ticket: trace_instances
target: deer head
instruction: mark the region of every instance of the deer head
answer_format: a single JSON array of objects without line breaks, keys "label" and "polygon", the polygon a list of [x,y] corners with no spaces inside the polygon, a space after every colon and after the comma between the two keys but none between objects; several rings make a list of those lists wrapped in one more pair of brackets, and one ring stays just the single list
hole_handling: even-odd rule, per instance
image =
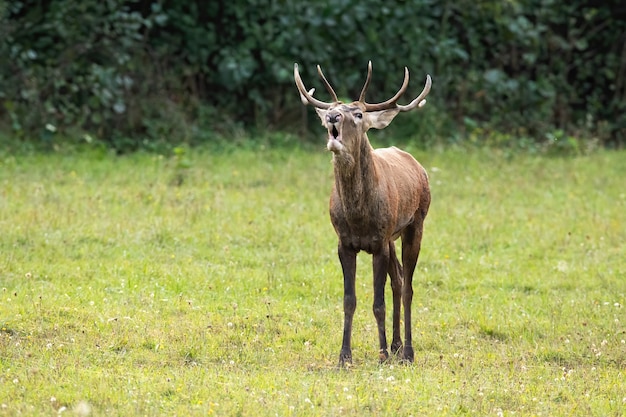
[{"label": "deer head", "polygon": [[351,103],[343,103],[339,101],[335,92],[324,75],[319,64],[317,68],[318,74],[332,98],[333,102],[324,102],[313,97],[314,89],[307,91],[299,74],[298,65],[294,63],[294,78],[304,105],[309,104],[313,105],[323,125],[328,131],[328,139],[327,148],[335,154],[351,150],[358,146],[365,134],[370,128],[381,129],[385,128],[399,112],[409,111],[415,108],[424,106],[426,102],[425,98],[429,92],[432,84],[431,77],[427,75],[425,87],[418,97],[406,105],[398,105],[397,101],[407,89],[409,80],[409,70],[405,67],[403,84],[398,92],[391,98],[381,103],[372,104],[365,102],[365,95],[371,79],[372,71],[371,60],[368,64],[368,71],[367,78],[359,96],[359,100]]}]

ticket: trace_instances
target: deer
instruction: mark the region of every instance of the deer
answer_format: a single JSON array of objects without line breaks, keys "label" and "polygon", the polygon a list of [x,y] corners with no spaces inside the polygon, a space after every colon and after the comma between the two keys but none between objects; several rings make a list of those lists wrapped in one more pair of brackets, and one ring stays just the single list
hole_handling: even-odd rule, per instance
[{"label": "deer", "polygon": [[[319,66],[317,72],[333,101],[325,102],[313,97],[315,89],[307,91],[299,73],[298,64],[294,63],[294,79],[304,105],[312,105],[327,131],[327,148],[333,155],[334,182],[329,203],[330,219],[338,238],[337,252],[343,275],[343,304],[344,316],[342,342],[339,358],[339,368],[352,365],[351,339],[353,319],[357,304],[356,289],[356,256],[361,250],[372,255],[373,283],[373,312],[377,325],[379,341],[379,361],[383,363],[389,359],[385,325],[386,316],[385,285],[389,274],[393,301],[393,329],[391,352],[407,363],[414,363],[411,325],[412,283],[421,247],[424,222],[429,209],[431,198],[427,172],[412,155],[395,147],[373,149],[366,133],[370,128],[383,129],[400,113],[423,107],[432,84],[431,76],[427,74],[425,85],[421,93],[406,106],[396,103],[408,88],[409,72],[405,66],[403,84],[396,94],[386,101],[374,104],[365,102],[365,95],[371,80],[373,64],[369,60],[366,80],[358,100],[350,103],[341,102]],[[402,264],[398,260],[394,243],[399,237],[402,244],[401,254]],[[401,303],[404,310],[404,345],[400,334]]]}]

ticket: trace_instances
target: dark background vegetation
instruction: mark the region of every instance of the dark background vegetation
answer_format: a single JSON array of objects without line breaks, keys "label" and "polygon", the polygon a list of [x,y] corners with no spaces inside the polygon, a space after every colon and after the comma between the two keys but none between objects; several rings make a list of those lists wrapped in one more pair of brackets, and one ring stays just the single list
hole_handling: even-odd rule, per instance
[{"label": "dark background vegetation", "polygon": [[545,144],[623,146],[626,142],[626,4],[621,0],[594,1],[518,0],[405,0],[335,0],[308,2],[293,0],[158,0],[0,0],[0,128],[7,144],[26,143],[51,144],[59,140],[98,142],[120,151],[207,142],[279,133],[300,141],[309,141],[307,131],[318,122],[310,109],[303,109],[293,82],[293,63],[298,61],[306,86],[317,88],[316,97],[329,100],[314,71],[319,63],[341,96],[355,100],[364,80],[368,59],[374,64],[373,80],[367,101],[382,101],[399,89],[404,65],[411,70],[411,83],[403,104],[421,91],[426,73],[433,75],[433,87],[426,108],[398,118],[391,129],[381,133],[382,141],[389,135],[424,144],[464,141],[492,144]]}]

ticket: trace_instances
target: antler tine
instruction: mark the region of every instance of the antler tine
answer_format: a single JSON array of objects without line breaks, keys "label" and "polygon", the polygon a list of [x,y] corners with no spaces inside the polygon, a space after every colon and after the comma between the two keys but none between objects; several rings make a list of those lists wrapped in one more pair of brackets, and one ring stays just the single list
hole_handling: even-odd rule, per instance
[{"label": "antler tine", "polygon": [[411,110],[416,107],[423,107],[426,103],[425,97],[429,94],[432,84],[431,76],[427,74],[426,80],[424,88],[418,97],[416,98],[410,103],[406,105],[398,105],[397,108],[402,112]]},{"label": "antler tine", "polygon": [[339,101],[335,92],[328,81],[327,80],[323,73],[321,68],[320,65],[317,65],[317,69],[318,73],[324,84],[327,90],[330,94],[332,98],[335,103]]},{"label": "antler tine", "polygon": [[[300,94],[301,101],[304,105],[308,105],[309,103],[306,97],[301,93]],[[309,95],[312,96],[313,96],[314,92],[315,92],[315,88],[311,88],[308,92]]]},{"label": "antler tine", "polygon": [[381,103],[371,104],[363,102],[367,111],[375,111],[384,110],[396,107],[396,103],[397,101],[407,89],[409,80],[409,72],[407,67],[405,67],[404,80],[402,85],[398,92],[391,98],[386,101]]},{"label": "antler tine", "polygon": [[372,70],[372,65],[371,61],[372,60],[368,61],[368,71],[367,78],[359,96],[359,102],[360,102],[364,103],[365,95],[368,88],[371,80]]},{"label": "antler tine", "polygon": [[[306,105],[305,101],[317,108],[324,109],[328,109],[332,103],[327,103],[319,100],[313,97],[312,94],[314,90],[312,89],[309,93],[306,89],[304,85],[300,76],[297,63],[294,63],[294,78],[295,82],[300,94],[302,100]],[[336,94],[334,98],[336,102],[337,101]],[[334,92],[330,95],[334,95]],[[332,87],[330,90],[332,91]]]}]

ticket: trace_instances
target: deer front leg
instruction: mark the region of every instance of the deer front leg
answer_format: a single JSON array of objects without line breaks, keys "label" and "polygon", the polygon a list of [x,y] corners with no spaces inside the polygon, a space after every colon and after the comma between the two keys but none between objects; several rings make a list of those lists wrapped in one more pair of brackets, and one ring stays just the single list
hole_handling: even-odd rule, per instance
[{"label": "deer front leg", "polygon": [[374,294],[373,311],[377,323],[380,347],[379,354],[379,359],[382,362],[388,359],[389,355],[387,348],[387,343],[385,327],[385,321],[386,311],[384,293],[389,264],[389,246],[384,245],[381,250],[373,255]]},{"label": "deer front leg", "polygon": [[354,250],[340,244],[338,251],[339,258],[342,268],[344,280],[344,297],[343,301],[344,311],[344,325],[342,342],[342,346],[339,359],[339,366],[342,367],[347,363],[352,363],[351,343],[352,323],[357,301],[355,291],[356,259],[357,252]]},{"label": "deer front leg", "polygon": [[401,302],[403,281],[402,268],[396,255],[394,242],[390,242],[389,248],[390,252],[389,261],[389,274],[391,281],[391,285],[393,297],[393,336],[391,346],[391,350],[392,354],[396,354],[402,350],[402,341],[400,333]]}]

